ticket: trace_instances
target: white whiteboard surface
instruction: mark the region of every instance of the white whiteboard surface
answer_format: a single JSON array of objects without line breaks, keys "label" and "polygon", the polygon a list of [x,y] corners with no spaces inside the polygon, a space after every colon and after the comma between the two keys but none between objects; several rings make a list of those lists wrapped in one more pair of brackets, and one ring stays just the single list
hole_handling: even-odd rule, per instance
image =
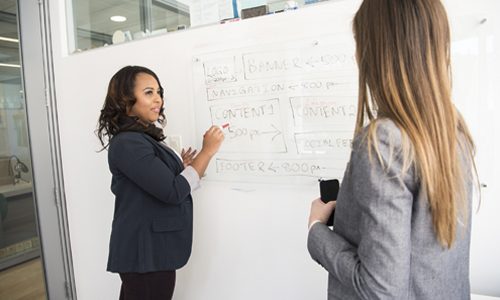
[{"label": "white whiteboard surface", "polygon": [[500,299],[499,297],[486,296],[482,295],[475,294],[471,294],[471,300],[496,300]]},{"label": "white whiteboard surface", "polygon": [[[181,135],[185,146],[197,145],[203,125],[211,124],[208,96],[201,97],[198,88],[209,88],[206,84],[196,85],[199,80],[193,60],[197,56],[201,62],[238,57],[248,52],[279,49],[281,43],[292,49],[308,49],[310,41],[319,40],[318,46],[332,44],[331,36],[347,36],[351,30],[350,20],[359,1],[327,2],[286,13],[217,26],[209,26],[99,49],[71,56],[66,56],[64,0],[51,5],[57,104],[69,227],[78,299],[118,299],[120,281],[118,276],[105,272],[113,207],[113,197],[109,190],[110,178],[105,153],[95,153],[99,146],[93,133],[110,78],[122,66],[132,64],[148,66],[158,73],[166,92],[167,135]],[[226,178],[202,182],[202,189],[194,193],[194,237],[193,252],[188,265],[179,271],[174,299],[204,300],[263,299],[326,299],[327,273],[310,259],[306,249],[307,223],[310,201],[318,195],[317,183],[310,176],[293,176],[298,185],[280,182],[282,177],[269,177],[278,181],[269,185],[252,181],[250,176],[247,183],[232,182]],[[500,296],[500,236],[495,232],[500,228],[498,184],[494,172],[500,169],[498,140],[499,122],[495,122],[500,109],[498,105],[500,64],[499,1],[450,1],[446,1],[454,31],[454,95],[472,130],[478,146],[478,167],[482,179],[488,186],[483,192],[483,201],[479,213],[474,214],[471,256],[471,274],[472,292],[479,294]],[[292,150],[296,127],[285,114],[281,116],[286,144]],[[283,76],[284,82],[313,82],[310,78],[330,79],[316,74],[299,78]],[[220,158],[242,159],[248,156],[222,152]],[[251,82],[271,84],[276,82],[264,76]],[[269,153],[258,158],[277,159],[277,154]],[[293,153],[293,159],[312,158],[303,154]],[[489,20],[482,27],[477,24],[485,14]],[[280,107],[288,95],[278,94]],[[222,105],[237,99],[214,100]],[[250,99],[259,99],[259,94]]]},{"label": "white whiteboard surface", "polygon": [[265,45],[259,44],[230,50],[226,48],[207,50],[198,49],[193,58],[193,81],[197,136],[202,136],[208,126],[228,124],[225,141],[207,172],[207,179],[246,182],[284,182],[309,183],[316,182],[318,178],[341,178],[349,157],[356,115],[357,91],[357,73],[354,42],[351,34],[341,34]]}]

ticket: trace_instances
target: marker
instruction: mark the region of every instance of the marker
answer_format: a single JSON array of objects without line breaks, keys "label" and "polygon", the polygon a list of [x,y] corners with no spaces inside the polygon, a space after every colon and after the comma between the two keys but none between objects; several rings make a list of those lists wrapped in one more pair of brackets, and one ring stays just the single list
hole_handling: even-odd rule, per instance
[{"label": "marker", "polygon": [[229,123],[225,123],[227,124],[224,124],[220,127],[223,129],[225,129],[229,127]]}]

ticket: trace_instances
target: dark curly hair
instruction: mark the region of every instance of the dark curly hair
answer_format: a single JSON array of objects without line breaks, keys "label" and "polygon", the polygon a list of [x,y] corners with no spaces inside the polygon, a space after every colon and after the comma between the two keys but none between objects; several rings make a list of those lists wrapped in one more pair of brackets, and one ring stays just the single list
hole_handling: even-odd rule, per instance
[{"label": "dark curly hair", "polygon": [[[160,95],[163,101],[163,90],[158,77],[152,70],[141,66],[126,66],[119,70],[110,80],[107,93],[104,104],[99,117],[96,133],[103,147],[102,151],[107,148],[112,137],[123,131],[134,131],[146,133],[158,141],[164,140],[163,130],[151,123],[147,124],[136,117],[127,116],[127,110],[131,108],[136,103],[136,99],[134,95],[134,89],[137,75],[141,73],[149,74],[155,78],[160,88]],[[163,103],[162,104],[158,120],[159,125],[165,126],[165,120]]]}]

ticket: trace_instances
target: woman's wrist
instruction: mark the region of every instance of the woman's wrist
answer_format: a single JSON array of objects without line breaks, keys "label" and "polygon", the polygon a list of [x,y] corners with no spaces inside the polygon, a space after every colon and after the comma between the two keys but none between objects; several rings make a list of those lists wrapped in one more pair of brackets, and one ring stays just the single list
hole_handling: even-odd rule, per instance
[{"label": "woman's wrist", "polygon": [[195,158],[191,164],[191,165],[198,173],[201,179],[202,176],[203,177],[205,171],[212,157],[206,150],[202,149],[198,155]]},{"label": "woman's wrist", "polygon": [[207,150],[206,148],[202,148],[199,154],[197,155],[201,155],[206,156],[210,159],[215,155],[215,152],[211,153],[213,152]]},{"label": "woman's wrist", "polygon": [[311,221],[308,227],[309,231],[316,223],[324,223],[320,220],[318,219],[314,219],[316,220]]}]

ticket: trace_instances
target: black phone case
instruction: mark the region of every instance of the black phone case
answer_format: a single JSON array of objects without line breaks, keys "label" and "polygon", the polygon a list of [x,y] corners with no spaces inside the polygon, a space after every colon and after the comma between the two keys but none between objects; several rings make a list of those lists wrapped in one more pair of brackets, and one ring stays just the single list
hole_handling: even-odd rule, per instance
[{"label": "black phone case", "polygon": [[[319,180],[321,200],[325,203],[336,200],[338,195],[340,185],[338,180],[336,179],[333,179],[329,180]],[[326,226],[333,226],[333,223],[335,211],[334,209],[333,211],[327,222]]]}]

